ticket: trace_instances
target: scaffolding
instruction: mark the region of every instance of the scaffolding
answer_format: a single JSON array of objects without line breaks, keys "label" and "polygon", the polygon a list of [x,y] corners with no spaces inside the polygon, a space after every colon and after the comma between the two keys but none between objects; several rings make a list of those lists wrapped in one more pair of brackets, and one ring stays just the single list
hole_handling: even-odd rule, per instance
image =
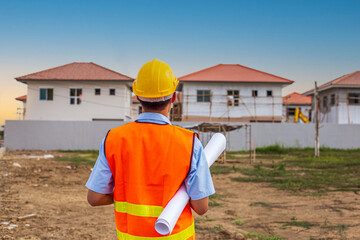
[{"label": "scaffolding", "polygon": [[[186,127],[185,128],[203,134],[199,134],[199,135],[201,142],[205,143],[209,142],[212,136],[216,133],[223,133],[226,138],[226,143],[227,149],[230,149],[231,145],[231,139],[229,135],[230,132],[239,129],[244,128],[245,132],[245,147],[249,152],[249,158],[251,163],[252,155],[252,148],[251,129],[251,125],[249,124],[238,124],[234,125],[215,123],[211,123],[203,122],[205,123],[200,123],[192,126]],[[222,163],[226,163],[226,151],[228,150],[225,150],[221,157],[222,159]]]},{"label": "scaffolding", "polygon": [[[238,94],[215,94],[210,90],[204,94],[189,94],[188,88],[184,94],[178,107],[171,111],[171,119],[179,119],[176,121],[191,121],[195,117],[194,121],[223,122],[235,122],[236,119],[239,122],[280,122],[282,119],[282,111],[283,109],[282,96],[276,96],[272,95],[268,96],[259,96],[255,95],[251,96],[247,96]],[[202,107],[197,106],[198,110],[194,108],[195,104],[201,104],[203,103],[208,103]],[[204,118],[206,119],[196,119],[196,117]],[[265,109],[266,115],[263,114]]]}]

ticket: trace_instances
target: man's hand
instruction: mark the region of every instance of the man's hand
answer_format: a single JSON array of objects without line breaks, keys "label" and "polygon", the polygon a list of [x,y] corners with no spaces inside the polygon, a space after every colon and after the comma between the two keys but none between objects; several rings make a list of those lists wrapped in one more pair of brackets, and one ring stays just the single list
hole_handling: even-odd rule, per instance
[{"label": "man's hand", "polygon": [[199,215],[204,215],[208,210],[208,203],[209,197],[205,197],[205,198],[197,200],[191,200],[190,198],[190,204],[193,210]]},{"label": "man's hand", "polygon": [[113,193],[111,194],[102,194],[89,190],[88,189],[88,193],[87,197],[88,203],[92,206],[97,206],[113,204],[114,202],[113,197]]}]

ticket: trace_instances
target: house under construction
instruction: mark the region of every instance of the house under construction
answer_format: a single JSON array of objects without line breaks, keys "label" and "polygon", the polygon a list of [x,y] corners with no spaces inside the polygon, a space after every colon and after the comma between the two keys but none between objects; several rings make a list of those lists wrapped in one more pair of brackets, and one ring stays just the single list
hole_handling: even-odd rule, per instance
[{"label": "house under construction", "polygon": [[208,68],[183,76],[179,78],[180,83],[178,90],[182,92],[182,107],[181,111],[182,117],[182,121],[232,122],[282,122],[282,88],[293,83],[293,81],[254,69],[237,64],[218,64],[218,65]]},{"label": "house under construction", "polygon": [[[320,102],[319,112],[320,116],[320,122],[323,123],[354,124],[360,124],[360,71],[357,71],[338,78],[322,85],[318,87],[318,91]],[[310,90],[306,92],[305,91],[304,95],[314,97],[314,90]],[[314,105],[315,101],[312,101]]]},{"label": "house under construction", "polygon": [[303,114],[306,119],[311,120],[312,110],[312,98],[309,96],[305,96],[299,93],[295,92],[292,93],[287,95],[288,96],[283,97],[283,117],[284,115],[283,121],[286,122],[299,122],[301,123],[305,121],[297,121],[299,117],[295,117],[300,114],[299,113]]}]

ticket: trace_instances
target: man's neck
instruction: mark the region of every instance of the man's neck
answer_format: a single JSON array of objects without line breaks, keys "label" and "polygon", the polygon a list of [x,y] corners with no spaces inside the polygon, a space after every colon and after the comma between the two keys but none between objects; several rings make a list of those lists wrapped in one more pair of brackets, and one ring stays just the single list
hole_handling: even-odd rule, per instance
[{"label": "man's neck", "polygon": [[168,113],[166,109],[165,110],[159,111],[147,111],[145,110],[142,112],[147,113],[158,113],[163,115],[168,118]]}]

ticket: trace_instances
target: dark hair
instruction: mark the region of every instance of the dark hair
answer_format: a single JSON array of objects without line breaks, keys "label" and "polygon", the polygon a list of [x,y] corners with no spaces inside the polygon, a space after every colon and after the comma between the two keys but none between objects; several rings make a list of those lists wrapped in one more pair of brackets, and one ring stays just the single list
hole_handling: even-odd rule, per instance
[{"label": "dark hair", "polygon": [[159,111],[163,110],[168,105],[171,100],[171,98],[169,99],[164,101],[154,102],[149,102],[143,101],[139,99],[139,100],[141,104],[145,109]]}]

